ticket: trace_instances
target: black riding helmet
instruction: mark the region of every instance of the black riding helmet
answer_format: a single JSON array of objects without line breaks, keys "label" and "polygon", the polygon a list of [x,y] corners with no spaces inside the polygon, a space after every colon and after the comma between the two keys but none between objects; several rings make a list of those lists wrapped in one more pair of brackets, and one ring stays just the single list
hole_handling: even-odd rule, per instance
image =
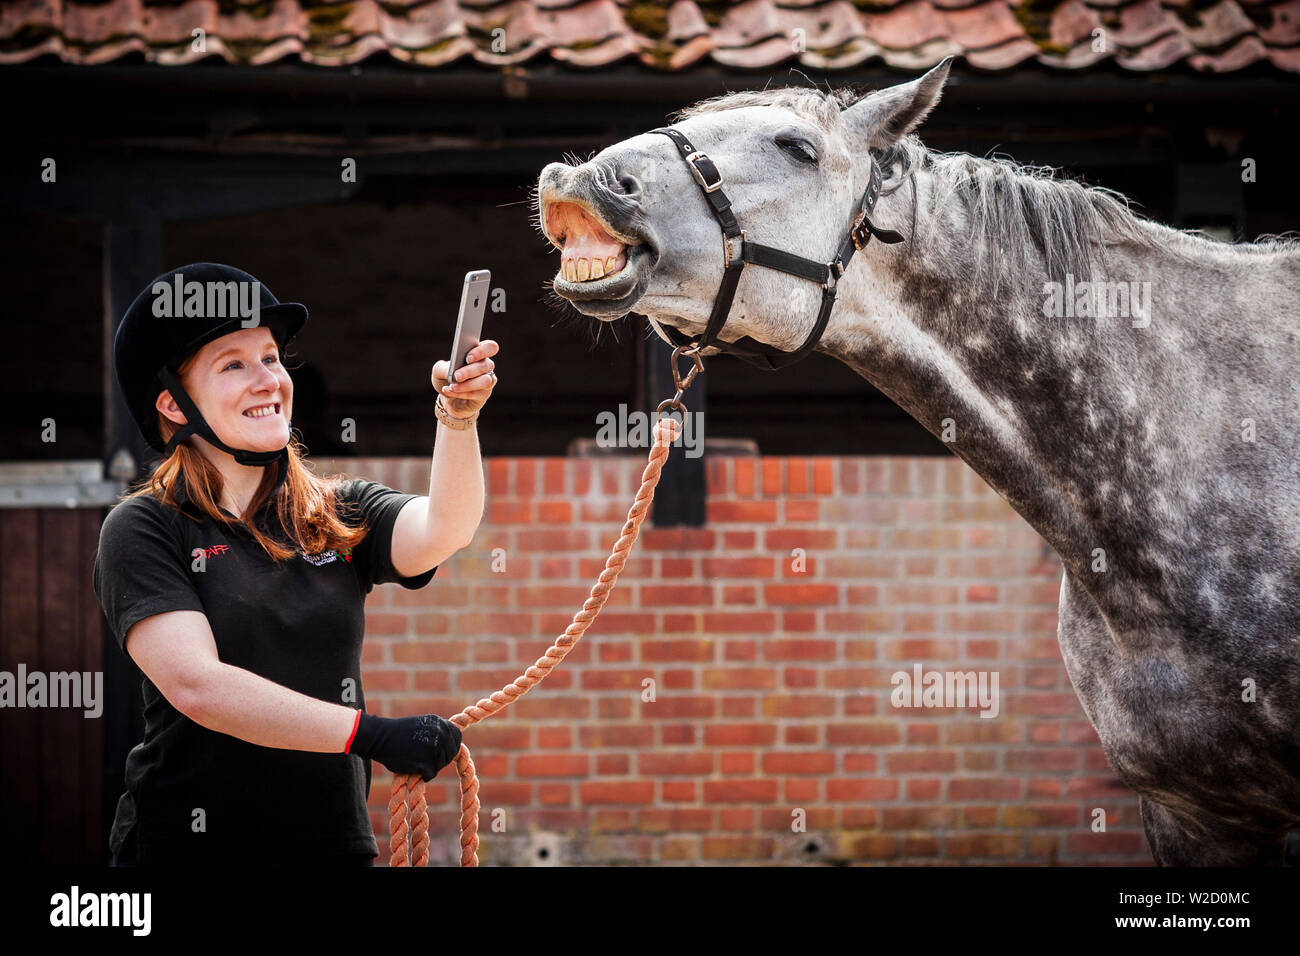
[{"label": "black riding helmet", "polygon": [[[226,334],[259,325],[269,328],[282,352],[309,318],[306,307],[298,303],[280,303],[263,284],[246,272],[227,265],[205,262],[185,265],[156,277],[134,300],[122,318],[114,339],[114,366],[119,387],[147,443],[166,456],[191,433],[199,435],[210,444],[232,455],[241,465],[281,464],[277,491],[287,475],[288,445],[272,453],[230,448],[217,437],[179,381],[178,366],[206,344]],[[157,426],[156,398],[165,388],[185,414],[188,421],[165,444]]]}]

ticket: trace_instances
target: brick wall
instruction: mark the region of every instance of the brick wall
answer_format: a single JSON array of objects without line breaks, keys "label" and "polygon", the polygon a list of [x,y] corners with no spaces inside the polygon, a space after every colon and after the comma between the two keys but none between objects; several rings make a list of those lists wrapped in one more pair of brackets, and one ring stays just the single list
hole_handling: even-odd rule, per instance
[{"label": "brick wall", "polygon": [[[1055,636],[1061,563],[1034,532],[965,465],[955,458],[714,458],[708,462],[708,527],[652,530],[647,522],[606,608],[562,664],[526,697],[465,733],[480,776],[480,859],[484,864],[629,863],[1150,864],[1135,797],[1114,776],[1065,674]],[[645,459],[487,458],[488,509],[472,546],[447,561],[423,591],[383,585],[368,600],[364,680],[370,709],[389,716],[427,712],[448,716],[505,685],[540,656],[582,606],[626,517]],[[892,674],[922,670],[998,672],[1001,711],[990,720],[978,708],[904,708],[891,705]],[[316,459],[321,474],[343,469],[413,493],[427,491],[428,459]],[[454,772],[429,783],[431,864],[455,864],[458,799]],[[384,861],[390,776],[377,766],[370,806]],[[1105,810],[1105,833],[1092,830],[1095,808]],[[645,678],[654,679],[655,700],[642,700]]]}]

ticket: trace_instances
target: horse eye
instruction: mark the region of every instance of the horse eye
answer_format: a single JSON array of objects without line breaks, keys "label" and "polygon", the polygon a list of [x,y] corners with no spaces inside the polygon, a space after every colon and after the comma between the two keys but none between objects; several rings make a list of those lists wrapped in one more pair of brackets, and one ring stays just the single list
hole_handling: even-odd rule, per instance
[{"label": "horse eye", "polygon": [[816,165],[818,156],[812,146],[802,139],[783,135],[775,138],[776,145],[796,160],[805,164]]}]

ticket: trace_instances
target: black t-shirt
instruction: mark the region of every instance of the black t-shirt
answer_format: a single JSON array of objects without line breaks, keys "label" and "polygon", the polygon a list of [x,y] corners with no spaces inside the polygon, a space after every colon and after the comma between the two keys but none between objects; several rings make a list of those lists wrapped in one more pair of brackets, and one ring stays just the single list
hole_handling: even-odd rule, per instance
[{"label": "black t-shirt", "polygon": [[[399,578],[391,559],[391,535],[398,513],[413,497],[372,481],[352,479],[339,488],[340,517],[353,526],[363,517],[372,529],[350,553],[302,554],[277,566],[245,528],[229,528],[205,517],[177,486],[184,515],[149,496],[127,499],[111,510],[102,525],[94,572],[94,587],[120,648],[134,623],[175,609],[200,611],[208,617],[220,660],[312,697],[364,710],[360,673],[365,597],[377,583],[398,583],[411,590],[427,586],[437,568],[411,578]],[[109,845],[117,854],[129,832],[140,862],[355,856],[378,853],[367,809],[371,762],[350,754],[330,754],[264,747],[204,728],[175,709],[143,673],[145,739],[128,754],[125,777],[127,791],[119,800]],[[259,529],[287,542],[270,504],[258,516]],[[195,549],[203,549],[205,570],[195,570]]]}]

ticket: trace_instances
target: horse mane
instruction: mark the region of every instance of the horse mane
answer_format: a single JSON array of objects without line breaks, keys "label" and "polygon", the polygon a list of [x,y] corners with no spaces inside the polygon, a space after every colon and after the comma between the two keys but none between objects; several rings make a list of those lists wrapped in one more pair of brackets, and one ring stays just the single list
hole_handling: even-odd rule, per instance
[{"label": "horse mane", "polygon": [[[963,205],[974,234],[988,241],[977,245],[976,279],[988,277],[996,286],[1001,275],[1033,269],[1036,249],[1051,279],[1063,282],[1068,273],[1078,279],[1093,278],[1096,265],[1105,270],[1104,253],[1106,246],[1125,243],[1186,258],[1208,250],[1259,253],[1300,251],[1300,239],[1273,238],[1251,243],[1226,243],[1192,232],[1169,228],[1133,212],[1128,199],[1118,192],[1071,179],[1054,167],[1023,165],[1004,157],[979,157],[963,152],[942,153],[930,149],[912,134],[891,146],[870,151],[888,181],[896,170],[900,179],[884,189],[885,195],[912,181],[912,235],[918,228],[917,192],[912,176],[919,169],[931,173],[938,187],[928,200],[934,208],[955,200]],[[774,106],[791,110],[833,135],[844,135],[843,111],[870,94],[848,87],[829,91],[800,87],[725,94],[700,101],[678,113],[676,119],[751,106]]]}]

